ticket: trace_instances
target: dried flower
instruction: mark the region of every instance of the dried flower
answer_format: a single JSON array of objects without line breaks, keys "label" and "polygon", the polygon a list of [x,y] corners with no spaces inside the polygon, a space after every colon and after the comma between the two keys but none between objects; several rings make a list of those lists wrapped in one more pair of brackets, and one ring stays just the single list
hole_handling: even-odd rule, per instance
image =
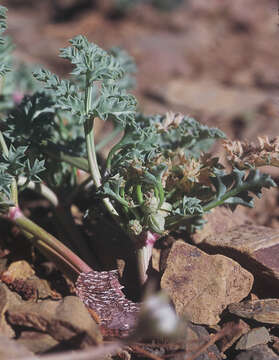
[{"label": "dried flower", "polygon": [[227,153],[227,158],[230,163],[240,169],[254,168],[267,165],[270,165],[278,167],[279,165],[279,136],[271,140],[266,136],[258,137],[259,144],[237,141],[226,140],[222,143]]}]

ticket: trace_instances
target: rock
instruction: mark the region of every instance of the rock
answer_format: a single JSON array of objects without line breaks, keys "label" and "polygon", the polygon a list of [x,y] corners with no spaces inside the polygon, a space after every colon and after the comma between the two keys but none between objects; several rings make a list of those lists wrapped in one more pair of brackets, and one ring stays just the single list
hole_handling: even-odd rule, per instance
[{"label": "rock", "polygon": [[18,340],[17,338],[17,343],[21,344],[26,348],[32,352],[35,353],[43,353],[49,351],[53,348],[59,344],[59,342],[49,335],[44,333],[33,331],[23,331],[20,336]]},{"label": "rock", "polygon": [[279,360],[279,357],[266,345],[258,345],[249,350],[241,352],[241,353],[236,356],[234,360]]},{"label": "rock", "polygon": [[230,331],[223,337],[218,342],[218,347],[223,354],[227,349],[228,349],[243,335],[247,333],[250,329],[249,325],[244,322],[244,321],[240,319],[237,323],[233,322],[225,323],[222,329],[226,326],[230,326]]},{"label": "rock", "polygon": [[[199,347],[205,343],[205,342],[210,340],[210,336],[208,332],[204,327],[197,325],[189,323],[188,326],[187,330],[186,351],[187,353],[191,352],[195,353]],[[197,360],[217,360],[222,359],[221,353],[220,352],[215,344],[207,348],[206,351],[196,358],[194,359]],[[185,355],[184,353],[181,359],[185,360]]]},{"label": "rock", "polygon": [[245,350],[249,349],[254,346],[258,345],[262,345],[266,344],[271,341],[271,339],[268,330],[264,327],[258,327],[260,328],[255,328],[248,332],[247,334],[243,335],[237,343],[235,347],[236,350]]},{"label": "rock", "polygon": [[263,299],[261,300],[253,300],[247,301],[240,303],[230,304],[228,308],[229,312],[241,317],[255,320],[262,323],[273,324],[279,324],[279,299]]},{"label": "rock", "polygon": [[35,274],[35,272],[29,264],[29,263],[24,260],[20,260],[22,261],[16,261],[11,263],[6,271],[3,273],[1,277],[2,281],[6,281],[4,280],[11,281],[18,279],[25,280]]},{"label": "rock", "polygon": [[229,304],[240,301],[248,295],[253,285],[253,276],[234,261],[222,255],[208,255],[194,246],[190,245],[179,240],[175,242],[170,252],[167,262],[167,266],[161,281],[161,287],[166,290],[173,302],[177,312],[180,315],[188,316],[189,320],[197,324],[216,325],[220,320],[219,315]]},{"label": "rock", "polygon": [[230,209],[223,207],[218,207],[213,209],[209,213],[204,216],[206,222],[202,229],[196,231],[192,237],[195,244],[198,244],[202,242],[210,236],[214,237],[218,234],[222,234],[226,232],[235,227],[239,227],[239,226],[244,224],[248,219],[241,207],[237,207],[233,213]]},{"label": "rock", "polygon": [[7,270],[1,275],[1,279],[4,283],[8,285],[10,289],[16,292],[25,300],[32,300],[43,299],[48,297],[52,297],[52,291],[47,281],[39,278],[35,275],[35,272],[27,262],[23,260],[24,261],[18,261],[11,263]]},{"label": "rock", "polygon": [[0,283],[0,331],[2,335],[4,335],[8,337],[14,337],[15,333],[11,326],[7,323],[5,314],[8,309],[13,306],[20,306],[23,302],[23,301],[18,294],[11,292],[6,285],[2,283]]},{"label": "rock", "polygon": [[36,303],[27,303],[22,306],[14,306],[8,310],[6,314],[8,322],[15,326],[22,326],[44,332],[50,335],[57,341],[69,341],[75,338],[80,337],[81,346],[100,344],[102,338],[98,326],[93,320],[82,302],[77,297],[69,296],[60,301],[47,300]]},{"label": "rock", "polygon": [[279,354],[279,342],[277,337],[273,336],[272,339],[274,341],[271,346],[274,351],[278,354]]},{"label": "rock", "polygon": [[256,108],[266,100],[267,96],[263,91],[257,90],[251,90],[243,92],[239,91],[239,89],[230,88],[217,83],[211,80],[203,79],[200,81],[186,81],[183,79],[176,79],[169,82],[166,92],[166,101],[173,105],[182,105],[187,106],[191,109],[196,110],[200,110],[201,108],[209,114],[222,114],[226,116],[235,116],[252,110]]},{"label": "rock", "polygon": [[279,230],[261,226],[243,224],[232,228],[225,232],[210,235],[204,239],[200,245],[202,249],[212,253],[218,252],[235,260],[242,266],[252,273],[255,278],[254,291],[257,295],[261,294],[265,297],[278,297],[279,275],[279,264],[278,260],[279,252]]},{"label": "rock", "polygon": [[1,334],[0,337],[0,360],[2,360],[13,359],[13,360],[22,358],[32,360],[39,360],[39,358],[35,356],[32,352],[27,349],[21,344],[14,340],[10,339],[6,337]]}]

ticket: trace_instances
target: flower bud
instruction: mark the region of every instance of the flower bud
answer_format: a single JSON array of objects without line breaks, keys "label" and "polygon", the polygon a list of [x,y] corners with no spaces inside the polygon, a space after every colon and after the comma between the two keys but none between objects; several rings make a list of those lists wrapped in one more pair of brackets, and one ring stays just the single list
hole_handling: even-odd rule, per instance
[{"label": "flower bud", "polygon": [[138,236],[139,235],[141,234],[142,230],[142,226],[138,220],[130,220],[128,226],[128,231],[134,235]]},{"label": "flower bud", "polygon": [[165,217],[163,216],[158,212],[157,213],[148,215],[147,218],[147,225],[149,229],[156,233],[161,234],[164,232],[165,228]]}]

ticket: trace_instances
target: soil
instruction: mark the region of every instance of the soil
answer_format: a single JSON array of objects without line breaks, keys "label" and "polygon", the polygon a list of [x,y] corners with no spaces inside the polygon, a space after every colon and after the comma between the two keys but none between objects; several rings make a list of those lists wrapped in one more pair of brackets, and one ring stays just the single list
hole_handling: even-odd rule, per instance
[{"label": "soil", "polygon": [[[84,34],[92,41],[107,49],[113,46],[121,46],[134,57],[138,68],[136,76],[137,84],[134,92],[139,101],[141,109],[146,113],[164,113],[169,110],[189,114],[207,125],[220,127],[231,139],[257,141],[257,136],[267,135],[272,136],[279,134],[278,116],[279,112],[278,33],[278,4],[277,0],[255,1],[228,0],[218,1],[188,0],[172,11],[161,11],[146,4],[133,7],[125,15],[113,10],[109,1],[24,0],[1,1],[8,9],[8,32],[12,37],[16,45],[16,53],[20,59],[29,63],[40,64],[61,75],[66,75],[70,68],[57,55],[58,49],[66,46],[69,39],[78,34]],[[279,229],[279,193],[277,189],[264,192],[263,200],[257,201],[255,208],[242,213],[252,223]],[[51,228],[51,222],[48,218],[48,205],[40,199],[29,197],[29,193],[24,197],[25,211],[34,217],[47,219],[44,226]],[[9,250],[11,238],[19,238],[19,234],[4,222],[2,236],[6,245],[2,247]],[[13,250],[13,258],[9,258],[10,262],[23,257],[22,249]],[[279,171],[267,167],[265,172],[270,172],[277,183],[279,182]],[[33,259],[29,249],[23,258],[32,263]],[[104,124],[98,130],[99,137],[106,129]],[[58,290],[63,296],[68,292],[62,289]]]}]

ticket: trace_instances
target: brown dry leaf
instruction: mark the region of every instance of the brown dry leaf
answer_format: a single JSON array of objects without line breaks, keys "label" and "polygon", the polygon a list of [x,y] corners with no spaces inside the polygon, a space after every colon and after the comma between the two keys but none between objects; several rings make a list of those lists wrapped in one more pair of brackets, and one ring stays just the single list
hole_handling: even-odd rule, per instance
[{"label": "brown dry leaf", "polygon": [[279,136],[271,140],[266,136],[262,137],[258,137],[258,144],[251,143],[247,142],[227,140],[224,141],[223,144],[227,154],[227,158],[230,163],[240,169],[246,169],[251,167],[258,167],[268,165],[279,167]]},{"label": "brown dry leaf", "polygon": [[167,112],[162,124],[156,124],[157,128],[159,132],[166,132],[170,129],[179,127],[179,126],[182,121],[184,117],[185,116],[177,112],[177,114],[171,111]]}]

